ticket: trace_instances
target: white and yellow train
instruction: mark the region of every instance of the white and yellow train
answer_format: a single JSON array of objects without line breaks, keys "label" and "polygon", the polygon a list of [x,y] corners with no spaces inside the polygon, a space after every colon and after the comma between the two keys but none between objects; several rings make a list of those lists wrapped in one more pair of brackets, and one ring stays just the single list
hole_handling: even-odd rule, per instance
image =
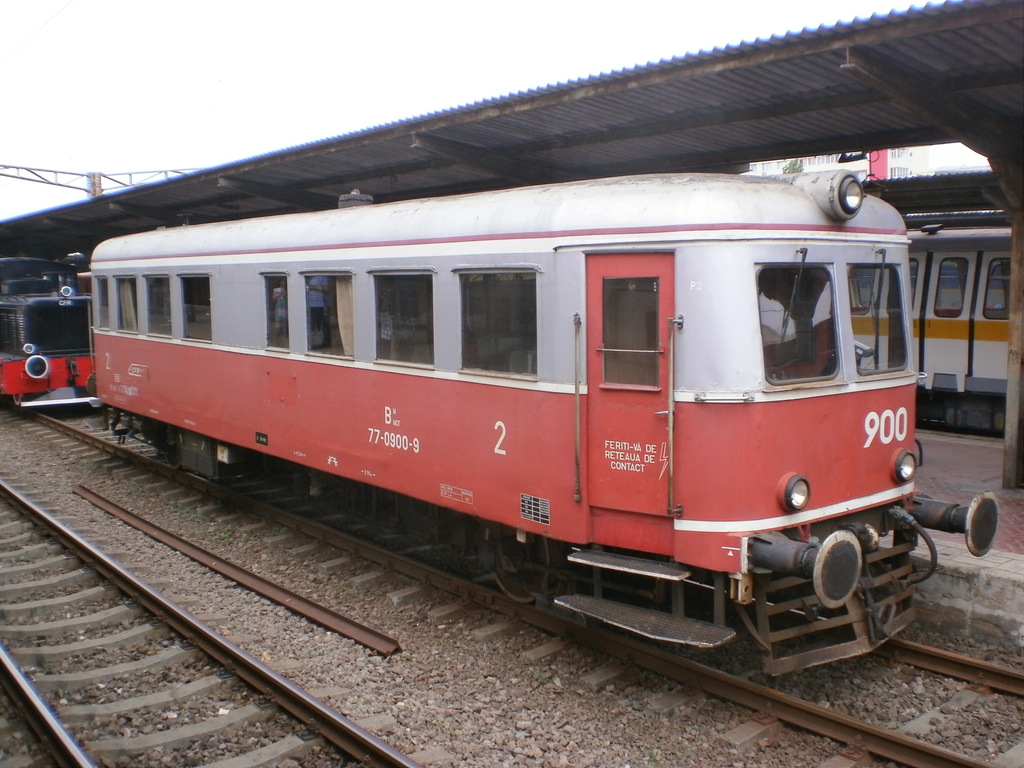
[{"label": "white and yellow train", "polygon": [[922,373],[918,394],[918,421],[920,425],[999,434],[1004,428],[1007,375],[1008,306],[1010,272],[1010,232],[1008,228],[988,228],[911,232],[910,267],[914,329],[917,343],[918,369]]}]

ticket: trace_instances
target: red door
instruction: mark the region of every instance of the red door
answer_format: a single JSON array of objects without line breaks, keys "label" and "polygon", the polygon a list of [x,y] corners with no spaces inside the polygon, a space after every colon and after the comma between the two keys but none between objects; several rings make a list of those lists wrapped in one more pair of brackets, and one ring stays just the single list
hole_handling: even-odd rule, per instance
[{"label": "red door", "polygon": [[669,455],[668,435],[670,323],[674,315],[673,254],[596,254],[587,256],[587,348],[588,416],[588,490],[592,506],[659,515],[668,515]]}]

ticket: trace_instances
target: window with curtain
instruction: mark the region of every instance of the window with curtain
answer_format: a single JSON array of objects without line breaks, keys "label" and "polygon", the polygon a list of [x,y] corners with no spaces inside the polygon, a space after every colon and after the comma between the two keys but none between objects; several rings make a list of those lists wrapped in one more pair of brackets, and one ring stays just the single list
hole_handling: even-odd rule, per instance
[{"label": "window with curtain", "polygon": [[305,284],[307,319],[307,349],[311,352],[339,356],[352,356],[354,351],[353,310],[353,291],[351,275],[318,274],[305,276]]},{"label": "window with curtain", "polygon": [[137,287],[135,277],[117,277],[115,281],[117,293],[117,330],[138,332],[137,302]]}]

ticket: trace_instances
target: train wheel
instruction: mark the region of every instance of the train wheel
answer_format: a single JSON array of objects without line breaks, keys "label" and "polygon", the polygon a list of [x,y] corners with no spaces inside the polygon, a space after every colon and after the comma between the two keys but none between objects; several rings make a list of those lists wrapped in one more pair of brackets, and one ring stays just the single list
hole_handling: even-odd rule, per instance
[{"label": "train wheel", "polygon": [[176,470],[181,468],[181,451],[180,436],[176,428],[169,428],[164,453],[165,460],[170,467]]},{"label": "train wheel", "polygon": [[501,539],[497,547],[497,558],[494,575],[499,588],[512,599],[525,604],[533,604],[538,596],[551,592],[562,579],[558,573],[564,573],[565,557],[560,555],[557,544],[544,537],[531,537],[532,542],[522,543],[510,537]]}]

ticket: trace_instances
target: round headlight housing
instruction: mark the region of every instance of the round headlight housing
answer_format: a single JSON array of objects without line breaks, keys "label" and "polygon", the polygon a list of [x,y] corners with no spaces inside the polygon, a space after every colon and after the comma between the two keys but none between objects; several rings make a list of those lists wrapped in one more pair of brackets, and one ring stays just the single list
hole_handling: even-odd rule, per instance
[{"label": "round headlight housing", "polygon": [[896,455],[893,466],[893,474],[897,482],[905,483],[913,479],[916,474],[917,466],[917,459],[913,452],[906,450],[902,450]]},{"label": "round headlight housing", "polygon": [[798,511],[804,509],[809,501],[811,492],[809,481],[803,476],[792,472],[781,480],[780,487],[780,501],[783,507],[791,511]]},{"label": "round headlight housing", "polygon": [[848,217],[852,217],[859,211],[864,199],[864,192],[862,184],[857,177],[852,174],[847,174],[839,178],[836,185],[835,200],[843,214]]},{"label": "round headlight housing", "polygon": [[845,221],[851,219],[861,210],[865,197],[864,188],[857,175],[847,170],[825,172],[793,174],[787,179],[793,185],[803,190],[828,217],[837,221]]}]

